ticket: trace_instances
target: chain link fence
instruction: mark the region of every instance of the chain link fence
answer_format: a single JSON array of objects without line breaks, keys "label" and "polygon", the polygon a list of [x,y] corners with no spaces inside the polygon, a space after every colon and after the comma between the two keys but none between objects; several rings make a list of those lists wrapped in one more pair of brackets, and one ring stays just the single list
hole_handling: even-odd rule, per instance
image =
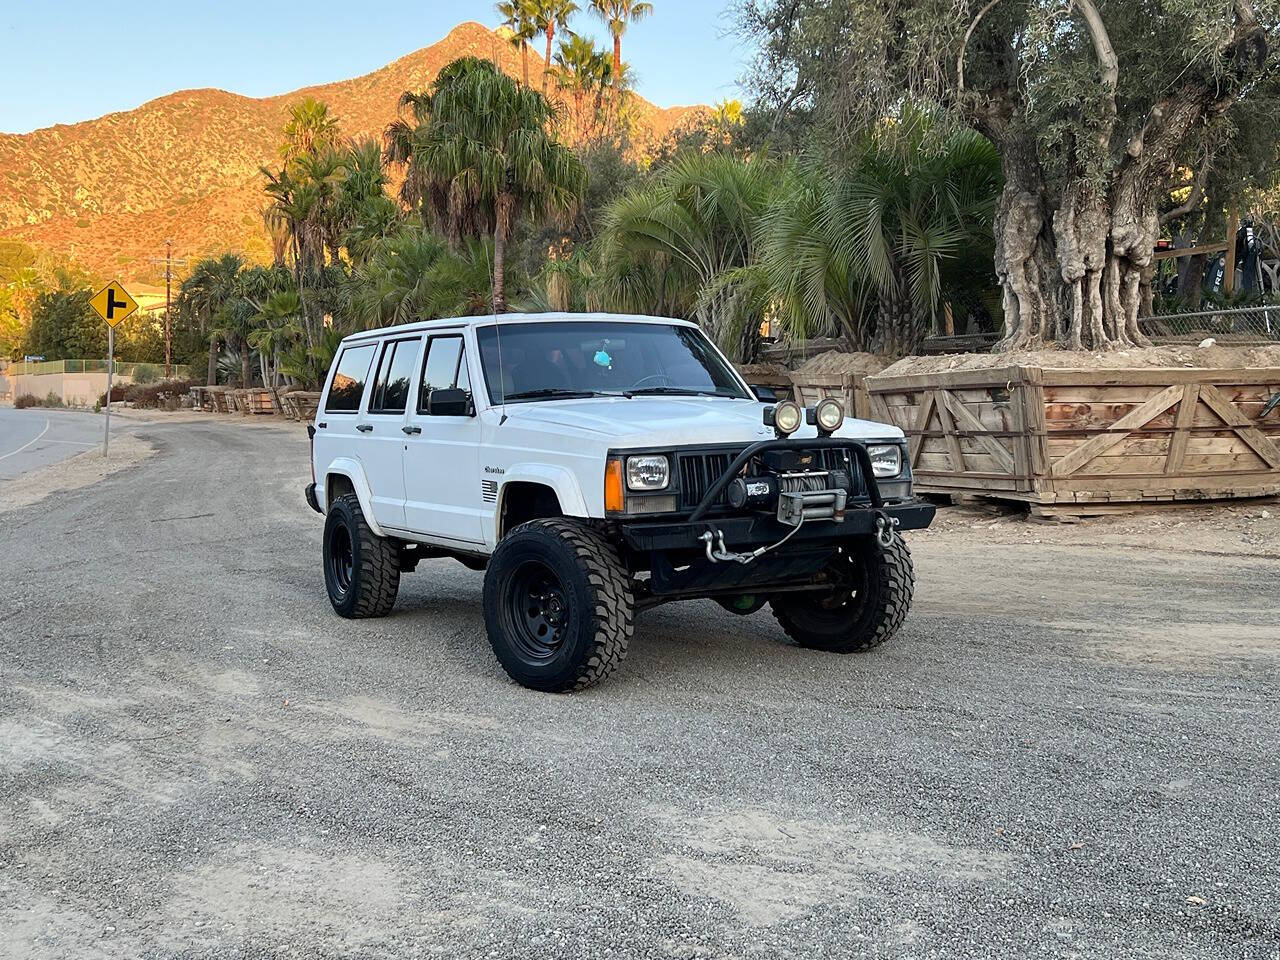
[{"label": "chain link fence", "polygon": [[1272,304],[1207,310],[1192,312],[1162,314],[1138,319],[1140,328],[1157,344],[1171,344],[1197,342],[1211,337],[1223,344],[1233,343],[1248,344],[1280,342],[1280,305]]},{"label": "chain link fence", "polygon": [[[107,360],[59,360],[34,362],[17,361],[9,364],[8,375],[12,377],[63,374],[107,373]],[[165,379],[165,365],[155,363],[126,363],[116,362],[115,375],[139,383],[152,383]],[[170,379],[190,379],[190,368],[186,365],[176,364],[171,366]]]}]

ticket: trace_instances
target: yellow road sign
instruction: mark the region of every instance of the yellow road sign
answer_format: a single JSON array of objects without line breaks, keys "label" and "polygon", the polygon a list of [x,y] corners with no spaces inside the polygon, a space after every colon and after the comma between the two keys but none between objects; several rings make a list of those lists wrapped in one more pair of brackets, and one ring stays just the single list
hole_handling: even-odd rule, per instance
[{"label": "yellow road sign", "polygon": [[91,299],[90,305],[112,328],[137,311],[139,305],[118,281],[112,281]]}]

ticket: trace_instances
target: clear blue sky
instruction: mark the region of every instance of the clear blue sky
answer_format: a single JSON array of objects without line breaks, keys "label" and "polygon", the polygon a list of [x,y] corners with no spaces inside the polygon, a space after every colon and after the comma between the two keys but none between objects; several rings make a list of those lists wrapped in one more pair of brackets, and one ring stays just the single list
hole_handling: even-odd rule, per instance
[{"label": "clear blue sky", "polygon": [[[485,0],[388,0],[285,3],[239,0],[216,2],[123,2],[115,0],[4,0],[0,19],[6,92],[0,96],[0,132],[23,132],[57,123],[70,123],[133,107],[177,89],[215,87],[250,96],[264,96],[364,74],[443,37],[451,27],[466,19],[497,26],[494,4]],[[638,92],[661,106],[708,102],[741,95],[737,87],[747,56],[735,37],[726,36],[725,0],[653,0],[654,15],[633,26],[623,42],[624,55],[638,74]],[[576,16],[573,27],[605,44],[609,39],[599,20],[584,11]]]}]

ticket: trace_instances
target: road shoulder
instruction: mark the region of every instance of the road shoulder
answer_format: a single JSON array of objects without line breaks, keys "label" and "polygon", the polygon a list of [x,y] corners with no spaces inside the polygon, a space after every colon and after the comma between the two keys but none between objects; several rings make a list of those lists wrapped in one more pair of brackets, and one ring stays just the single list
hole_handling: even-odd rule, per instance
[{"label": "road shoulder", "polygon": [[59,462],[24,474],[13,480],[0,484],[0,514],[37,503],[51,494],[84,488],[122,470],[135,466],[153,454],[155,449],[150,443],[131,434],[112,435],[109,457],[104,459],[100,448],[95,447],[86,452]]}]

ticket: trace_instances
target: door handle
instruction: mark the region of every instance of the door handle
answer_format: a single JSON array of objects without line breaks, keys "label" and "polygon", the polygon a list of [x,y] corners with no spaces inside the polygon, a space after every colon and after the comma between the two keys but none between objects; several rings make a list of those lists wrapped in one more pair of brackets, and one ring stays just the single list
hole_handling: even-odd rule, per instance
[{"label": "door handle", "polygon": [[413,425],[406,425],[401,428],[406,435],[416,435],[421,434],[421,427]]},{"label": "door handle", "polygon": [[361,432],[370,432],[374,429],[372,424],[357,424],[356,429]]}]

